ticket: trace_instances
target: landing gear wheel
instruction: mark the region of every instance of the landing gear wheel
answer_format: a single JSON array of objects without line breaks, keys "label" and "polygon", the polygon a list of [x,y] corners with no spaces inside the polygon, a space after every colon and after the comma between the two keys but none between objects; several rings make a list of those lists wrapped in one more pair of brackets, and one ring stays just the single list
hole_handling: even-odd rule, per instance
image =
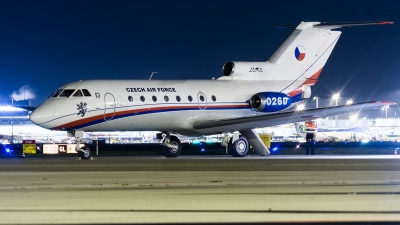
[{"label": "landing gear wheel", "polygon": [[249,149],[249,145],[247,140],[245,137],[241,137],[235,141],[233,144],[231,140],[230,139],[228,146],[228,152],[234,157],[243,157],[247,154]]},{"label": "landing gear wheel", "polygon": [[179,156],[179,155],[181,151],[181,143],[179,139],[175,136],[170,136],[170,144],[176,146],[172,148],[163,145],[162,148],[162,152],[164,156],[169,157],[175,157]]},{"label": "landing gear wheel", "polygon": [[91,157],[91,152],[89,148],[85,147],[82,149],[84,151],[78,151],[78,156],[82,159],[90,159]]}]

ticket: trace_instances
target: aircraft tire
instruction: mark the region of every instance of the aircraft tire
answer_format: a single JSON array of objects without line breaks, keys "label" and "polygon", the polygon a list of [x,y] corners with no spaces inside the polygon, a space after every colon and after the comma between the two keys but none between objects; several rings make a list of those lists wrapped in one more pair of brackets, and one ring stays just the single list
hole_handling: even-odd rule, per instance
[{"label": "aircraft tire", "polygon": [[84,152],[80,151],[78,152],[78,156],[82,159],[90,159],[91,157],[91,152],[89,148],[88,147],[84,147],[86,148],[82,148],[86,151]]},{"label": "aircraft tire", "polygon": [[228,148],[228,152],[234,157],[243,157],[247,154],[249,149],[249,145],[247,140],[246,138],[242,136],[233,143],[231,142],[233,141],[229,141]]},{"label": "aircraft tire", "polygon": [[170,143],[172,144],[176,144],[177,148],[170,148],[166,146],[162,146],[162,151],[163,155],[169,158],[170,157],[176,157],[180,155],[182,147],[181,146],[181,141],[175,136],[170,136]]}]

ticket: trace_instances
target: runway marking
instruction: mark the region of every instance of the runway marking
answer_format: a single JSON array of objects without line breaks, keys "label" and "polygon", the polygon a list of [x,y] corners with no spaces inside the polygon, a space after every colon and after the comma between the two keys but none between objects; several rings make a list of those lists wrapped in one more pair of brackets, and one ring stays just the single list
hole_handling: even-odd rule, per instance
[{"label": "runway marking", "polygon": [[173,209],[169,210],[167,209],[163,210],[151,209],[121,209],[123,210],[113,209],[109,210],[105,209],[76,209],[78,210],[70,209],[65,209],[59,210],[55,209],[33,209],[29,210],[25,209],[14,209],[16,210],[8,209],[0,210],[0,214],[2,212],[44,212],[48,213],[55,212],[114,212],[137,213],[151,212],[168,213],[286,213],[295,214],[299,213],[314,214],[400,214],[400,211],[372,211],[342,210],[275,210],[271,209],[263,210],[222,210],[218,209],[212,210],[206,210],[202,209],[198,210],[178,209]]}]

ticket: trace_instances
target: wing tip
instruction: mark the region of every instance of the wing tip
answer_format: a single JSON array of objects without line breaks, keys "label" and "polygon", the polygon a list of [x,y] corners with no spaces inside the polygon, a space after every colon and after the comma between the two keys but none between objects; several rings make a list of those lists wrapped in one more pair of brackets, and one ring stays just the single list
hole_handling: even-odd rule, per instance
[{"label": "wing tip", "polygon": [[372,101],[368,103],[374,104],[378,104],[393,105],[399,105],[395,102],[389,101],[384,100],[382,101]]},{"label": "wing tip", "polygon": [[379,25],[393,24],[395,23],[392,21],[382,21],[377,23]]}]

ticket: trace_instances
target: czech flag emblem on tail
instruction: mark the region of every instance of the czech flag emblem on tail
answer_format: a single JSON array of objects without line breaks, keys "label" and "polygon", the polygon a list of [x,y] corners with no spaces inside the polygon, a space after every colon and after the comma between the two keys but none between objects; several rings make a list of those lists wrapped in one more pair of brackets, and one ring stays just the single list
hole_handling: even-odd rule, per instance
[{"label": "czech flag emblem on tail", "polygon": [[305,57],[306,53],[304,47],[300,45],[296,47],[295,50],[295,57],[298,61],[302,61]]}]

